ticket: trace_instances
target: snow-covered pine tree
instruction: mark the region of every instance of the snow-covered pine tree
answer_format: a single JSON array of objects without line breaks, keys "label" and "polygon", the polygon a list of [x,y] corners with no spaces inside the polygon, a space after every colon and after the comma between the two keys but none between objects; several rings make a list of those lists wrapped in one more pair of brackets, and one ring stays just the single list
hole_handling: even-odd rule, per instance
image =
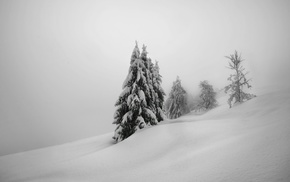
[{"label": "snow-covered pine tree", "polygon": [[217,102],[215,96],[216,98],[216,93],[213,88],[213,86],[208,83],[209,82],[205,80],[205,81],[200,82],[199,86],[201,89],[201,94],[199,96],[201,100],[201,102],[199,104],[198,109],[203,109],[203,108],[207,110],[207,109],[211,109],[217,106]]},{"label": "snow-covered pine tree", "polygon": [[238,53],[239,52],[235,51],[234,55],[226,56],[230,61],[229,62],[229,66],[228,68],[234,71],[234,74],[231,74],[228,79],[231,83],[227,86],[225,87],[225,91],[226,93],[230,92],[230,98],[228,99],[228,103],[231,109],[232,105],[232,101],[234,104],[238,102],[240,103],[246,100],[248,100],[254,97],[256,97],[256,95],[251,94],[243,92],[243,86],[248,86],[246,87],[251,88],[251,86],[248,82],[252,80],[251,79],[247,79],[246,76],[248,73],[244,73],[245,69],[241,64],[244,61]]},{"label": "snow-covered pine tree", "polygon": [[156,115],[158,122],[163,121],[166,117],[163,110],[164,101],[165,93],[161,86],[162,81],[162,77],[159,72],[160,69],[157,61],[155,61],[155,65],[153,67],[153,86],[155,93],[155,99]]},{"label": "snow-covered pine tree", "polygon": [[168,118],[173,119],[180,117],[184,112],[184,111],[187,107],[187,101],[186,92],[181,85],[181,81],[177,75],[177,78],[175,82],[173,82],[173,84],[170,94],[169,92],[169,97],[166,102],[165,107]]},{"label": "snow-covered pine tree", "polygon": [[155,67],[151,59],[147,57],[148,52],[146,51],[146,47],[144,44],[142,48],[141,58],[144,62],[147,69],[146,76],[149,87],[149,95],[146,96],[147,100],[147,104],[148,106],[156,115],[158,122],[159,122],[165,119],[165,115],[162,109],[163,107],[164,97],[165,93],[162,88],[161,85],[162,79],[161,81],[161,76],[159,73],[159,66]]},{"label": "snow-covered pine tree", "polygon": [[146,69],[145,76],[147,80],[148,88],[149,89],[148,92],[145,93],[147,105],[154,114],[156,114],[156,110],[154,102],[155,102],[155,96],[153,86],[153,82],[152,65],[153,65],[151,59],[147,57],[148,51],[147,53],[146,46],[143,44],[141,56],[141,60],[143,60],[144,64]]},{"label": "snow-covered pine tree", "polygon": [[139,58],[140,54],[140,51],[138,47],[138,43],[139,42],[135,41],[135,46],[131,56],[131,61],[130,62],[131,66],[133,62],[138,58]]},{"label": "snow-covered pine tree", "polygon": [[144,61],[140,57],[140,52],[136,41],[136,45],[133,51],[131,58],[131,62],[128,75],[126,79],[123,84],[123,91],[120,95],[115,105],[117,107],[116,111],[114,115],[114,120],[113,124],[117,125],[113,138],[118,142],[123,140],[127,138],[135,132],[135,131],[151,125],[156,125],[158,121],[157,120],[155,115],[150,108],[147,103],[148,99],[146,98],[149,94],[149,88],[146,76],[147,69]]}]

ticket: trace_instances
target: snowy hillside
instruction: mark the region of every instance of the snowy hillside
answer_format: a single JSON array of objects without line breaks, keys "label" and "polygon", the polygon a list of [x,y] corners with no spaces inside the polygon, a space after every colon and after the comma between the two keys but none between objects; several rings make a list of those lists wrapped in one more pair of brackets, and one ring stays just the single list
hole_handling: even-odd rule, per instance
[{"label": "snowy hillside", "polygon": [[126,140],[115,145],[112,139],[113,133],[66,144],[0,157],[0,182],[19,181],[51,182],[78,181],[122,181],[126,182],[131,181],[225,181],[233,182],[258,181],[277,181],[290,182],[290,89],[285,89],[270,91],[265,90],[256,91],[257,97],[247,102],[230,109],[226,103],[227,96],[223,96],[218,99],[220,106],[202,115],[193,113],[174,120],[165,121],[159,125],[138,132]]}]

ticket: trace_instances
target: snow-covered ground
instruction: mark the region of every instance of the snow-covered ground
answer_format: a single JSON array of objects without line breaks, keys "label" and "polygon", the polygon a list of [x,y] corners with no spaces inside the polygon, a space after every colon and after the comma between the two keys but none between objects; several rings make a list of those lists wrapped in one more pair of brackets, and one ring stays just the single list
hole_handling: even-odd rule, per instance
[{"label": "snow-covered ground", "polygon": [[125,181],[222,181],[237,182],[254,181],[267,182],[279,181],[290,182],[290,89],[278,89],[270,91],[264,89],[254,93],[259,96],[229,110],[226,101],[227,97],[223,96],[218,99],[220,106],[204,114],[191,113],[175,120],[169,120],[158,125],[138,132],[126,140],[117,144],[112,141],[112,133],[66,144],[15,154],[0,157],[0,182],[19,181],[46,181],[58,182],[73,181]]}]

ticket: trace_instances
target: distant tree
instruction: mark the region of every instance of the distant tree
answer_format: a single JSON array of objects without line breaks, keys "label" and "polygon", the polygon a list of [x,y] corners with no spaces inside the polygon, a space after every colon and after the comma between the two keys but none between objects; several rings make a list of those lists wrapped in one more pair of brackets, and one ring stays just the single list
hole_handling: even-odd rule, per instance
[{"label": "distant tree", "polygon": [[248,83],[252,80],[251,79],[247,79],[246,76],[248,73],[244,73],[245,69],[241,64],[244,60],[241,57],[241,55],[238,55],[237,50],[233,55],[227,56],[225,57],[230,60],[229,63],[229,67],[227,67],[235,72],[229,76],[228,80],[232,83],[225,87],[225,91],[226,93],[230,92],[230,98],[228,99],[228,103],[231,109],[232,105],[232,101],[234,104],[238,102],[240,103],[246,100],[248,100],[254,97],[256,97],[256,95],[251,94],[243,92],[243,87],[246,86],[251,89],[251,85]]},{"label": "distant tree", "polygon": [[182,115],[187,112],[188,109],[187,104],[187,96],[186,92],[181,85],[181,81],[177,75],[177,78],[175,82],[173,82],[173,84],[170,94],[169,92],[169,97],[166,102],[165,105],[166,113],[168,118],[173,119],[180,117]]},{"label": "distant tree", "polygon": [[145,65],[146,63],[140,56],[140,52],[136,41],[136,45],[133,51],[131,58],[130,66],[128,75],[126,79],[123,84],[123,91],[120,95],[116,103],[117,108],[114,116],[114,120],[113,124],[117,125],[113,138],[118,142],[123,140],[127,138],[134,133],[134,132],[147,126],[156,125],[158,122],[156,116],[148,103],[151,102],[150,91],[150,87],[147,76],[148,69]]},{"label": "distant tree", "polygon": [[216,92],[214,91],[213,86],[208,83],[209,82],[205,80],[205,81],[200,82],[199,86],[201,90],[201,92],[199,96],[201,100],[198,106],[198,109],[207,109],[205,110],[211,109],[217,106],[216,96]]}]

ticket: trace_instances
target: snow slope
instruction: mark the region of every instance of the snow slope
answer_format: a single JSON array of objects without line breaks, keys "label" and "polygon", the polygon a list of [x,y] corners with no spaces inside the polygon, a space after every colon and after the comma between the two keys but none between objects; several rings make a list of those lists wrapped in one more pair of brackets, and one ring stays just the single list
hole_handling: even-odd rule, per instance
[{"label": "snow slope", "polygon": [[264,89],[255,93],[258,97],[229,109],[226,103],[226,96],[219,98],[220,106],[202,115],[193,113],[174,120],[169,120],[158,125],[138,132],[126,140],[116,145],[112,142],[112,133],[62,145],[45,148],[22,153],[14,154],[0,157],[0,182],[19,181],[41,181],[45,182],[86,181],[187,181],[227,181],[231,182],[260,181],[277,181],[290,182],[290,89],[284,89],[268,91]]}]

